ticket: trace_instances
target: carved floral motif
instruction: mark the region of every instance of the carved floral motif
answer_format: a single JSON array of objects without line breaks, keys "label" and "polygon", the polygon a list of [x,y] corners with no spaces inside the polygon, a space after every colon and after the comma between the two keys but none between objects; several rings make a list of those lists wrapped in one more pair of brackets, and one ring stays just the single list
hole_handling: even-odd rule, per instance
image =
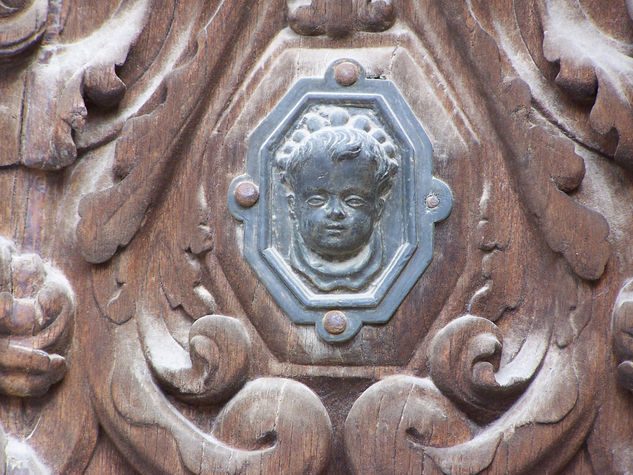
[{"label": "carved floral motif", "polygon": [[38,255],[26,253],[19,254],[12,242],[0,237],[0,349],[0,392],[8,395],[21,396],[39,396],[47,392],[50,386],[58,382],[66,372],[67,364],[63,355],[67,347],[70,333],[72,329],[75,310],[74,294],[66,278],[57,270],[42,261]]},{"label": "carved floral motif", "polygon": [[[7,473],[23,473],[48,474],[54,469],[69,468],[64,459],[48,463],[51,454],[44,454],[44,460],[39,454],[42,440],[46,441],[56,429],[63,429],[67,440],[57,446],[58,454],[65,454],[69,447],[82,451],[82,444],[76,442],[73,424],[54,421],[51,431],[50,420],[59,409],[59,399],[48,394],[53,386],[65,377],[68,370],[67,356],[73,331],[76,306],[75,295],[67,279],[60,271],[44,261],[36,253],[18,252],[14,243],[0,236],[0,392],[3,404],[9,406],[0,408],[0,415],[5,425],[10,424],[10,430],[6,434],[0,422],[0,466],[6,469]],[[29,421],[29,411],[38,411],[37,424],[33,427]],[[81,414],[87,407],[76,411],[77,421],[80,425],[84,420]],[[90,441],[89,426],[83,426],[85,441]]]}]

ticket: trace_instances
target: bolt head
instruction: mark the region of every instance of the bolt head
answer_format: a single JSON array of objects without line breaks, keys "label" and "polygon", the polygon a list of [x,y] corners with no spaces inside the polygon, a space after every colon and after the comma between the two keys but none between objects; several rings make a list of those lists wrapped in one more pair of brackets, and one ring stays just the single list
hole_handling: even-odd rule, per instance
[{"label": "bolt head", "polygon": [[426,201],[426,206],[431,209],[436,208],[440,203],[439,197],[435,194],[431,194],[427,196]]},{"label": "bolt head", "polygon": [[358,80],[359,76],[359,70],[358,66],[348,61],[343,61],[335,66],[334,71],[334,75],[336,80],[340,85],[345,86],[350,86],[354,84]]},{"label": "bolt head", "polygon": [[237,203],[242,207],[246,208],[251,207],[258,201],[259,197],[259,191],[257,186],[253,182],[245,182],[239,183],[236,187],[234,192]]},{"label": "bolt head", "polygon": [[323,318],[323,325],[326,331],[332,335],[336,335],[340,334],[344,332],[347,326],[347,318],[344,313],[338,310],[333,310],[326,313]]}]

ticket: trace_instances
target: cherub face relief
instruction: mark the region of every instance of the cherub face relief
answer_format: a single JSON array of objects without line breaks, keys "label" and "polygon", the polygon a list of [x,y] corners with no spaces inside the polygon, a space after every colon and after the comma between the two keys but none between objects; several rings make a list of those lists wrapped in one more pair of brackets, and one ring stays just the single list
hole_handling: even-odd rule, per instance
[{"label": "cherub face relief", "polygon": [[398,168],[393,145],[389,142],[385,132],[365,115],[352,116],[343,108],[329,107],[307,114],[290,140],[279,152],[276,163],[286,190],[293,230],[290,254],[290,264],[322,291],[343,288],[354,290],[362,288],[381,266],[383,249],[379,223],[389,191]]},{"label": "cherub face relief", "polygon": [[332,158],[317,147],[298,170],[294,173],[293,184],[294,195],[289,196],[299,232],[308,248],[326,259],[342,260],[351,258],[367,244],[383,208],[384,201],[379,196],[375,177],[377,168],[368,148],[362,148],[355,158]]}]

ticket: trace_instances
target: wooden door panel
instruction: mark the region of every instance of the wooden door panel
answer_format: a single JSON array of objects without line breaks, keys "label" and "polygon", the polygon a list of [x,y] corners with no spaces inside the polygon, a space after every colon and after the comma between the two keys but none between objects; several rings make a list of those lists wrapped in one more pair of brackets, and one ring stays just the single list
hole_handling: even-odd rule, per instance
[{"label": "wooden door panel", "polygon": [[347,0],[81,1],[12,0],[0,3],[0,228],[0,464],[7,473],[625,473],[633,472],[631,401],[633,349],[630,336],[633,125],[631,74],[632,12],[622,1],[473,2],[434,0]]}]

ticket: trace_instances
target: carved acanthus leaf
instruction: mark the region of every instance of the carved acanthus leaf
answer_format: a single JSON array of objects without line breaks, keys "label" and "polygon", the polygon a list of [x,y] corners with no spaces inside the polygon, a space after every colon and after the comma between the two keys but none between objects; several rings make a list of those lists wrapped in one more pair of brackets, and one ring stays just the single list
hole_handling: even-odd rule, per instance
[{"label": "carved acanthus leaf", "polygon": [[74,294],[67,280],[59,271],[44,263],[37,254],[19,254],[13,244],[4,238],[0,238],[0,376],[0,393],[17,396],[38,396],[47,392],[50,386],[60,380],[66,372],[66,362],[64,357],[54,352],[64,353],[72,327],[75,310]]},{"label": "carved acanthus leaf", "polygon": [[[529,110],[531,97],[528,87],[523,81],[516,79],[502,85],[501,99],[505,106],[505,113],[510,117],[515,119],[499,125],[501,134],[506,137],[512,135],[516,140],[508,143],[524,200],[535,218],[550,248],[554,251],[563,255],[577,275],[585,279],[595,280],[601,277],[610,254],[610,249],[607,239],[609,230],[607,222],[602,215],[576,202],[565,193],[577,187],[584,175],[584,165],[581,158],[574,152],[573,144],[567,139],[560,137],[554,137],[538,126],[524,130],[524,126],[513,116],[518,113]],[[558,217],[564,214],[572,225],[561,225]]]},{"label": "carved acanthus leaf", "polygon": [[[228,67],[242,31],[248,35],[239,42],[262,42],[263,30],[271,34],[274,29],[264,27],[266,15],[261,14],[268,6],[261,6],[258,17],[253,21],[253,13],[249,15],[250,2],[241,0],[233,3],[222,2],[218,7],[208,24],[202,28],[192,44],[193,55],[185,56],[181,65],[173,70],[164,80],[162,102],[152,110],[127,121],[116,146],[115,164],[124,164],[122,178],[109,188],[86,195],[80,202],[79,211],[81,218],[77,228],[79,246],[85,259],[93,263],[105,262],[115,254],[118,248],[127,246],[141,226],[148,210],[156,201],[164,182],[168,178],[177,160],[182,158],[180,146],[182,137],[190,131],[210,97],[222,104],[229,100],[244,73],[243,68],[249,68],[259,50],[247,47],[248,54],[240,56],[232,67]],[[215,121],[220,117],[223,108],[219,107],[214,112]],[[250,20],[252,28],[242,28],[243,24]],[[226,87],[216,88],[223,80]]]},{"label": "carved acanthus leaf", "polygon": [[599,29],[586,15],[577,3],[567,0],[547,0],[541,8],[541,17],[543,24],[543,54],[548,61],[558,63],[560,68],[555,80],[556,84],[577,100],[593,102],[589,120],[594,130],[605,136],[613,130],[617,132],[617,147],[610,153],[617,162],[629,169],[633,169],[633,79],[633,47],[608,36]]},{"label": "carved acanthus leaf", "polygon": [[[165,234],[159,225],[152,229],[151,246],[142,246],[131,251],[118,254],[107,267],[94,267],[91,274],[93,293],[101,313],[113,322],[120,324],[129,320],[136,313],[138,296],[146,289],[158,298],[167,300],[171,309],[182,309],[192,320],[216,312],[215,298],[202,283],[203,275],[200,257],[211,248],[212,240],[209,224],[209,209],[204,199],[204,190],[201,185],[197,190],[193,187],[176,191],[176,196],[168,193],[167,204],[174,213],[183,217],[172,225],[170,234]],[[131,268],[137,258],[148,264],[147,275],[136,275]],[[196,204],[192,211],[191,202]],[[191,178],[196,181],[200,177]]]},{"label": "carved acanthus leaf", "polygon": [[97,104],[108,107],[117,103],[125,91],[125,86],[116,75],[115,66],[123,64],[129,49],[141,30],[146,17],[148,0],[129,0],[99,29],[81,41],[69,44],[51,44],[43,47],[38,54],[38,58],[26,74],[26,99],[21,130],[19,156],[3,156],[1,165],[23,164],[28,167],[47,169],[60,169],[73,163],[77,157],[77,151],[72,132],[83,128],[87,112],[83,97],[87,97]]},{"label": "carved acanthus leaf", "polygon": [[[179,242],[174,239],[168,239],[160,232],[155,241],[160,250],[159,268],[158,272],[160,280],[161,290],[172,308],[182,307],[189,316],[194,319],[215,312],[216,306],[214,298],[201,282],[202,274],[200,261],[194,253],[183,250],[178,246]],[[187,226],[183,223],[183,231],[190,230],[191,235],[195,234],[196,226],[191,224]]]},{"label": "carved acanthus leaf", "polygon": [[[521,79],[508,76],[498,46],[493,39],[472,16],[471,10],[460,2],[441,4],[448,28],[455,31],[456,46],[461,50],[480,83],[490,116],[499,138],[506,148],[506,159],[517,180],[519,193],[551,249],[563,255],[577,275],[588,280],[596,280],[602,276],[611,251],[607,239],[609,231],[608,223],[602,215],[573,200],[567,193],[579,185],[584,175],[584,164],[582,158],[575,153],[572,141],[566,137],[552,135],[532,109],[532,96],[529,86]],[[565,224],[560,222],[560,216],[566,216]]]},{"label": "carved acanthus leaf", "polygon": [[478,248],[485,252],[482,262],[482,277],[484,281],[484,285],[473,294],[467,308],[468,313],[481,316],[495,322],[506,312],[515,309],[518,305],[525,286],[525,279],[513,272],[516,266],[521,266],[520,260],[522,256],[520,251],[528,244],[520,241],[527,240],[527,236],[523,233],[515,233],[511,222],[520,212],[507,201],[500,198],[504,195],[503,183],[485,181],[483,187],[483,191],[479,202],[480,220],[477,227],[478,241]]}]

